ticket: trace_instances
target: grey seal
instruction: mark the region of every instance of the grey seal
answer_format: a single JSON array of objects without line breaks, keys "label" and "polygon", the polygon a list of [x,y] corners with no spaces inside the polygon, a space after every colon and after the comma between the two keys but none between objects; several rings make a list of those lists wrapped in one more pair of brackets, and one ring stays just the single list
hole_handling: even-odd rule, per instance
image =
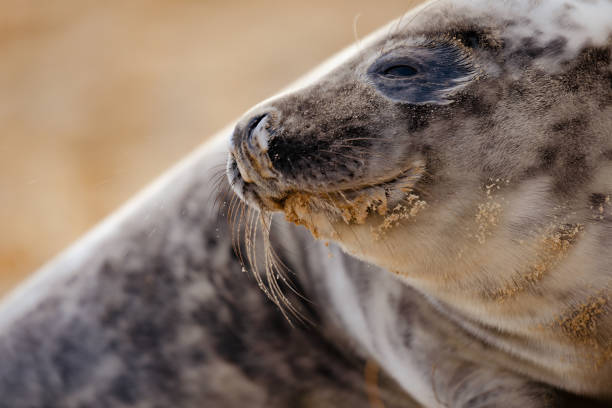
[{"label": "grey seal", "polygon": [[[580,355],[609,338],[605,243],[608,223],[607,178],[610,89],[607,19],[610,2],[435,2],[424,5],[332,61],[334,69],[256,107],[235,127],[201,149],[44,268],[0,305],[0,408],[53,407],[384,407],[587,406],[609,398],[609,361]],[[525,324],[553,309],[562,318],[525,332]],[[315,241],[307,230],[268,214],[281,209],[290,221],[304,225],[322,239]],[[506,286],[510,265],[518,265],[516,285]],[[225,178],[228,139],[230,143],[229,182]],[[599,15],[585,26],[583,16]],[[594,362],[589,373],[580,362]],[[575,279],[569,288],[564,273]]]}]

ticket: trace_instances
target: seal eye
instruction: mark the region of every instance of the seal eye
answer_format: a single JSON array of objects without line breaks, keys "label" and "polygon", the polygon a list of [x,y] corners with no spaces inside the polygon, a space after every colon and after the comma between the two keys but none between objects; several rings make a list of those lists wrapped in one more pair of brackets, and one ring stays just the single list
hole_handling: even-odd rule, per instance
[{"label": "seal eye", "polygon": [[415,104],[435,104],[444,105],[454,102],[453,94],[466,85],[475,77],[477,71],[472,62],[470,51],[466,48],[445,40],[429,42],[418,45],[412,45],[394,49],[387,53],[378,57],[367,70],[367,76],[368,84],[373,86],[384,96],[396,102]]},{"label": "seal eye", "polygon": [[385,77],[394,78],[404,78],[416,75],[418,71],[414,67],[407,65],[394,65],[384,70],[382,73]]}]

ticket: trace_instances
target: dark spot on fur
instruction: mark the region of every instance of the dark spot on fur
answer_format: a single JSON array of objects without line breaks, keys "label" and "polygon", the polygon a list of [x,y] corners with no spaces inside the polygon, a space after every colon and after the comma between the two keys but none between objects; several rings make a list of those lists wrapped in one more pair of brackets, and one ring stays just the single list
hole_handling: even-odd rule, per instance
[{"label": "dark spot on fur", "polygon": [[126,374],[122,374],[115,378],[110,385],[109,394],[116,399],[121,402],[127,404],[135,404],[139,398],[137,389],[132,379]]},{"label": "dark spot on fur", "polygon": [[581,116],[569,119],[560,121],[554,124],[551,128],[553,132],[566,133],[570,132],[573,133],[581,132],[587,124],[587,122],[585,118]]},{"label": "dark spot on fur", "polygon": [[438,106],[416,105],[400,105],[399,108],[404,115],[407,131],[411,133],[415,133],[426,129],[429,125],[430,119],[438,110]]},{"label": "dark spot on fur", "polygon": [[123,316],[124,312],[121,307],[117,307],[112,305],[107,305],[104,310],[100,317],[100,321],[103,325],[105,327],[113,328],[117,326],[121,320],[122,316]]},{"label": "dark spot on fur", "polygon": [[109,261],[105,261],[100,268],[98,273],[103,277],[106,278],[112,278],[116,275],[116,271],[113,269]]},{"label": "dark spot on fur", "polygon": [[208,360],[207,357],[206,353],[202,350],[198,348],[196,348],[190,352],[189,357],[190,361],[195,365],[199,365],[204,363]]},{"label": "dark spot on fur", "polygon": [[471,48],[482,48],[488,44],[486,36],[484,32],[473,29],[467,29],[469,30],[452,32],[451,36],[458,40],[465,46]]},{"label": "dark spot on fur", "polygon": [[592,193],[589,198],[590,204],[594,207],[598,207],[604,204],[605,204],[607,195],[600,193]]},{"label": "dark spot on fur", "polygon": [[[503,48],[504,44],[502,39],[497,38],[492,34],[491,30],[485,27],[469,26],[456,28],[449,32],[448,36],[458,41],[466,47],[474,49],[478,48],[483,49],[495,50]],[[425,33],[424,35],[430,38],[436,35],[434,32],[429,34]]]},{"label": "dark spot on fur", "polygon": [[587,179],[588,173],[588,167],[585,154],[580,152],[574,152],[565,157],[565,164],[567,171],[567,175],[571,177],[576,181],[583,181]]},{"label": "dark spot on fur", "polygon": [[87,339],[87,326],[77,321],[73,323],[67,328],[65,337],[64,335],[58,340],[51,358],[61,381],[66,390],[72,390],[86,383],[88,378],[84,373],[89,371],[87,368],[91,365],[95,366],[101,356],[93,350],[96,350],[83,339]]},{"label": "dark spot on fur", "polygon": [[[607,83],[611,73],[610,68],[611,52],[609,48],[595,48],[591,47],[583,50],[578,57],[571,61],[566,63],[567,72],[559,77],[561,83],[565,89],[571,92],[577,92],[581,90],[601,94],[602,85]],[[611,99],[608,94],[604,93],[604,105]]]},{"label": "dark spot on fur", "polygon": [[525,37],[517,44],[512,52],[508,55],[507,60],[512,64],[519,67],[526,67],[532,64],[534,60],[540,58],[560,56],[564,51],[568,41],[562,37],[558,37],[545,44],[538,44],[538,36],[534,36],[532,37]]},{"label": "dark spot on fur", "polygon": [[537,58],[541,56],[545,51],[545,47],[539,46],[536,45],[536,40],[532,37],[525,37],[521,42],[520,48],[523,53],[530,58]]},{"label": "dark spot on fur", "polygon": [[209,235],[206,237],[206,241],[205,244],[207,249],[210,250],[214,249],[218,244],[218,240],[215,236]]},{"label": "dark spot on fur", "polygon": [[[202,304],[197,310],[192,313],[192,318],[200,325],[209,328],[211,339],[214,343],[214,349],[218,355],[228,361],[235,363],[239,363],[243,360],[248,350],[242,337],[245,327],[243,326],[239,311],[234,309],[227,304],[216,306],[209,304]],[[226,322],[223,316],[228,319]]]},{"label": "dark spot on fur", "polygon": [[134,322],[129,328],[127,332],[130,340],[136,348],[141,350],[154,349],[158,349],[161,345],[166,335],[165,331],[163,327],[158,327],[153,321],[140,321],[138,322]]},{"label": "dark spot on fur", "polygon": [[[184,321],[177,307],[177,302],[172,300],[178,298],[179,281],[173,266],[178,259],[184,259],[189,254],[179,247],[163,256],[162,252],[156,251],[154,255],[141,253],[133,247],[121,259],[107,261],[102,267],[99,277],[99,286],[104,289],[92,296],[86,296],[90,305],[103,302],[96,297],[104,295],[105,291],[115,291],[119,288],[124,292],[112,303],[107,301],[100,311],[99,323],[112,337],[106,340],[108,347],[107,352],[115,354],[125,365],[134,384],[145,384],[169,399],[175,399],[180,406],[181,396],[180,378],[177,374],[179,362],[166,352],[166,345],[175,343],[179,325]],[[134,400],[140,395],[126,385],[120,385],[117,379],[111,387],[117,395],[118,400]],[[130,261],[133,256],[136,262]]]},{"label": "dark spot on fur", "polygon": [[546,45],[546,52],[547,56],[551,56],[553,57],[561,55],[564,52],[567,45],[567,39],[563,37],[559,37],[552,40]]},{"label": "dark spot on fur", "polygon": [[557,158],[558,152],[558,148],[553,146],[550,146],[539,149],[539,154],[540,164],[543,169],[548,170],[552,168]]},{"label": "dark spot on fur", "polygon": [[585,59],[592,64],[601,64],[604,68],[608,68],[611,61],[611,54],[612,52],[610,48],[605,48],[599,47],[597,48],[593,47],[586,50]]},{"label": "dark spot on fur", "polygon": [[559,145],[553,166],[551,171],[555,178],[555,183],[557,191],[567,194],[571,194],[577,185],[585,182],[589,179],[591,167],[589,162],[589,158],[585,149],[584,135],[588,128],[588,120],[583,116],[576,117],[562,120],[552,125],[551,130],[555,139],[559,141]]},{"label": "dark spot on fur", "polygon": [[463,110],[468,114],[480,117],[485,116],[489,116],[494,108],[494,106],[486,102],[479,96],[474,93],[462,92],[458,98],[456,98],[456,102],[460,104]]}]

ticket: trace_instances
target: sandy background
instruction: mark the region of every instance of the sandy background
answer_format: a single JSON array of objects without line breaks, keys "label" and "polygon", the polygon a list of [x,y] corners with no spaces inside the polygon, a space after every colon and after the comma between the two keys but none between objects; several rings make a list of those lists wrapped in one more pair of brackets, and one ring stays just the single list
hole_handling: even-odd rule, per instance
[{"label": "sandy background", "polygon": [[360,37],[411,8],[411,0],[388,0],[381,2],[358,0],[340,2],[314,1],[117,0],[109,1],[69,0],[42,1],[28,0],[0,0],[0,215],[0,296],[53,256],[201,142],[262,99],[274,93],[353,40],[353,20],[359,15],[357,27]]}]

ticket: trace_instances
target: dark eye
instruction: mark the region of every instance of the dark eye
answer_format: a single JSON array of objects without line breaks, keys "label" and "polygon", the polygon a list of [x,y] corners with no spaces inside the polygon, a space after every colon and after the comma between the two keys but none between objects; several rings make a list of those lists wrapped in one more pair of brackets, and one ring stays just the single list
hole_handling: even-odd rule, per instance
[{"label": "dark eye", "polygon": [[456,92],[472,80],[477,75],[477,70],[472,63],[471,51],[463,46],[459,46],[453,42],[441,41],[397,48],[377,58],[367,70],[368,83],[374,86],[379,93],[395,102],[415,104],[436,104],[443,105],[452,103]]},{"label": "dark eye", "polygon": [[396,65],[388,68],[384,70],[382,74],[387,77],[392,78],[403,78],[412,76],[416,75],[418,71],[414,67],[407,65]]}]

